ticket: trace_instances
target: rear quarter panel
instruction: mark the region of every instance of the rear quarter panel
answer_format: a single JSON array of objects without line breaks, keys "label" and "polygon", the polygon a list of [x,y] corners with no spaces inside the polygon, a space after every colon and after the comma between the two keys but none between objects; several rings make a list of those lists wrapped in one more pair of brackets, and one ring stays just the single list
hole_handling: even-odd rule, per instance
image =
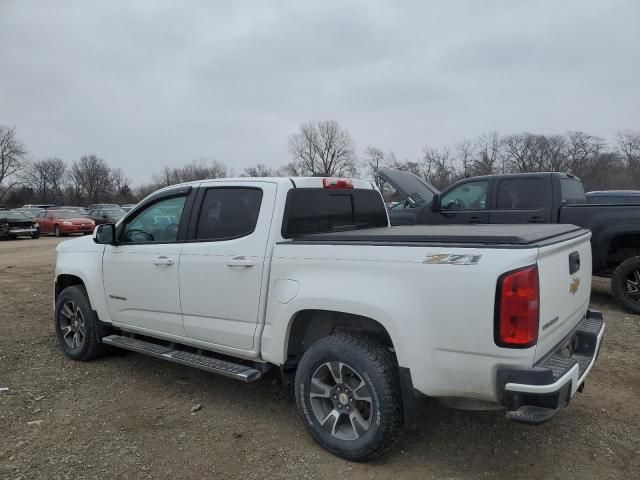
[{"label": "rear quarter panel", "polygon": [[[410,368],[414,386],[428,396],[465,396],[491,400],[495,398],[495,371],[499,366],[532,365],[535,348],[517,350],[498,348],[494,342],[494,305],[497,278],[504,272],[536,263],[538,249],[487,249],[444,247],[341,245],[299,245],[287,243],[276,245],[272,262],[266,320],[262,340],[263,359],[281,365],[285,360],[290,325],[297,312],[308,309],[331,310],[368,317],[384,325],[392,340],[400,366]],[[477,265],[424,264],[428,254],[481,254]],[[285,296],[276,294],[283,284],[288,285],[288,292]]]},{"label": "rear quarter panel", "polygon": [[613,239],[619,235],[633,233],[640,234],[640,207],[636,205],[599,205],[583,204],[563,206],[560,210],[559,223],[573,224],[591,230],[592,234],[591,240],[593,260],[593,273],[597,275],[606,271],[607,267],[606,262],[610,244]]}]

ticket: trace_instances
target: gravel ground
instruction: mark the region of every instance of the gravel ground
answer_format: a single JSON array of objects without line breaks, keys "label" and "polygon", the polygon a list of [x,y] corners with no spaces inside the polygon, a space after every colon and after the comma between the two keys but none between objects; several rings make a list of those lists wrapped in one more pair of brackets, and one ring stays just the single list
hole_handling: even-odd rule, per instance
[{"label": "gravel ground", "polygon": [[314,444],[306,433],[295,407],[274,375],[249,385],[136,354],[116,354],[87,364],[65,360],[53,336],[51,294],[57,238],[0,242],[0,386],[10,390],[0,393],[0,479],[183,479],[221,478],[228,479],[291,479],[316,478],[366,479],[479,478],[640,478],[640,341],[640,317],[623,312],[610,295],[607,281],[594,281],[592,306],[603,311],[608,324],[604,347],[583,393],[576,396],[569,407],[549,423],[536,427],[507,422],[502,412],[467,412],[448,409],[434,402],[428,408],[418,431],[406,435],[388,457],[368,464],[355,464],[333,457]]}]

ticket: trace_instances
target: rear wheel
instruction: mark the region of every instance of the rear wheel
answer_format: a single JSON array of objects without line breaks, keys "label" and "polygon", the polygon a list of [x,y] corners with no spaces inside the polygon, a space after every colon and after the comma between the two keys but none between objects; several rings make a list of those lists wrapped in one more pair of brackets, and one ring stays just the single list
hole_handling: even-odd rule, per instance
[{"label": "rear wheel", "polygon": [[305,352],[297,368],[295,385],[297,405],[306,422],[307,429],[316,442],[333,454],[352,461],[365,461],[381,456],[396,443],[402,424],[402,402],[399,385],[397,361],[388,348],[370,337],[344,332],[339,332],[316,342]]},{"label": "rear wheel", "polygon": [[92,309],[84,287],[80,286],[72,286],[63,290],[59,295],[56,301],[54,322],[55,330],[61,348],[66,356],[74,360],[85,361],[93,360],[104,352],[107,348],[101,342],[103,337],[108,334],[108,330],[98,319],[96,313]]},{"label": "rear wheel", "polygon": [[614,294],[619,301],[628,309],[636,314],[640,314],[640,256],[635,256],[628,259],[619,265],[614,272],[611,281],[611,287]]}]

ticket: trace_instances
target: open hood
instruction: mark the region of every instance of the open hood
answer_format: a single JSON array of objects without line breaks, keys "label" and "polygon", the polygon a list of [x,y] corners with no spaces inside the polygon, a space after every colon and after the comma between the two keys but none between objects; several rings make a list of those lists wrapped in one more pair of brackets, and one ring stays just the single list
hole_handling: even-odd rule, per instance
[{"label": "open hood", "polygon": [[420,177],[410,172],[391,169],[382,168],[377,171],[377,176],[389,184],[414,207],[418,207],[430,202],[434,195],[440,192],[437,189]]}]

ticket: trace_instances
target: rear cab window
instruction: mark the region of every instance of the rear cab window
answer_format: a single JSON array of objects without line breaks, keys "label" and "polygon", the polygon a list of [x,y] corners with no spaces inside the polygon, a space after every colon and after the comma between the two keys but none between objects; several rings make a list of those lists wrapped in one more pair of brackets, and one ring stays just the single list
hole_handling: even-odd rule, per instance
[{"label": "rear cab window", "polygon": [[330,190],[319,188],[295,188],[288,192],[282,229],[282,237],[287,238],[295,238],[302,235],[383,227],[388,227],[388,218],[384,203],[378,191],[372,189]]}]

